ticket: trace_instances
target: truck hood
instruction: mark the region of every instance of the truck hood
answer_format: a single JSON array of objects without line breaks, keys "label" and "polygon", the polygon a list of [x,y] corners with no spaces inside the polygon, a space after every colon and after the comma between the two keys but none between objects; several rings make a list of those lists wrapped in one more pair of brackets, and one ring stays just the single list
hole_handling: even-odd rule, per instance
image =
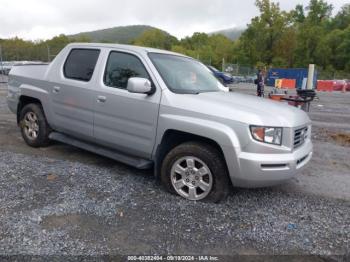
[{"label": "truck hood", "polygon": [[290,127],[296,127],[304,125],[311,122],[307,114],[302,110],[281,102],[278,102],[254,96],[229,92],[209,92],[196,95],[188,95],[182,96],[180,101],[183,109],[186,109],[218,118],[223,118],[253,125]]}]

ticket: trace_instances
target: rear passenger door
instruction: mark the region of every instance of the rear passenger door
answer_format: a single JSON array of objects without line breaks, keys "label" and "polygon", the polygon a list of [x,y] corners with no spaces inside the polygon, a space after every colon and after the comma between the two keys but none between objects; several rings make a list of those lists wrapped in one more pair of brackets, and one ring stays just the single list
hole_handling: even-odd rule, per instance
[{"label": "rear passenger door", "polygon": [[152,153],[153,147],[155,141],[158,115],[161,92],[159,88],[156,88],[156,92],[151,95],[131,93],[127,91],[127,87],[128,79],[132,77],[140,77],[149,79],[154,84],[152,75],[144,59],[136,53],[115,51],[107,51],[103,69],[101,73],[102,78],[96,89],[95,96],[94,134],[96,142],[103,145],[124,153],[144,158],[150,158]]},{"label": "rear passenger door", "polygon": [[57,70],[58,74],[56,80],[53,84],[51,93],[52,107],[54,116],[55,128],[59,131],[76,137],[85,140],[93,140],[93,120],[94,96],[93,89],[95,85],[95,80],[94,73],[97,61],[101,50],[96,49],[80,48],[72,48],[64,62],[63,68]]}]

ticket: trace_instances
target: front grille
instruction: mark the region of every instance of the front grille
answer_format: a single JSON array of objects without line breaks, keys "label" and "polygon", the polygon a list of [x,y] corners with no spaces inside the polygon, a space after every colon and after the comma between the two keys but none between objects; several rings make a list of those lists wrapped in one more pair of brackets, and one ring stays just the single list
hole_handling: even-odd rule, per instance
[{"label": "front grille", "polygon": [[298,129],[294,131],[294,148],[295,148],[299,147],[303,145],[308,134],[308,127],[304,127],[299,129]]}]

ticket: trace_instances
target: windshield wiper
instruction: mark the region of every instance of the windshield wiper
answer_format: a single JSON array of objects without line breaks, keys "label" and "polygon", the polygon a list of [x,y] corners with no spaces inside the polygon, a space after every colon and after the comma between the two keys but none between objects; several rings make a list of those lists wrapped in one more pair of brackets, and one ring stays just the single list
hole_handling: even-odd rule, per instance
[{"label": "windshield wiper", "polygon": [[181,94],[194,94],[198,95],[200,92],[196,90],[176,90],[176,93]]}]

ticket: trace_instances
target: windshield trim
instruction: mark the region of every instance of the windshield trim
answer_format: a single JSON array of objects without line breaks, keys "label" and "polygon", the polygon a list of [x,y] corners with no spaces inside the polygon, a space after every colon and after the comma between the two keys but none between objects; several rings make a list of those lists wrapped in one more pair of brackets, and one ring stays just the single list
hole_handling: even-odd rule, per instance
[{"label": "windshield trim", "polygon": [[208,66],[212,71],[220,73],[220,71],[216,68],[213,66],[210,65]]},{"label": "windshield trim", "polygon": [[163,55],[176,57],[188,59],[201,64],[206,68],[207,68],[204,64],[197,60],[191,57],[185,56],[180,54],[170,53],[152,52],[148,52],[147,55],[151,62],[154,66],[169,90],[174,93],[179,94],[195,94],[197,95],[201,93],[218,92],[220,92],[220,89],[214,90],[181,90],[174,88],[171,87],[167,80],[163,75],[161,71],[150,55],[154,54],[159,55]]}]

